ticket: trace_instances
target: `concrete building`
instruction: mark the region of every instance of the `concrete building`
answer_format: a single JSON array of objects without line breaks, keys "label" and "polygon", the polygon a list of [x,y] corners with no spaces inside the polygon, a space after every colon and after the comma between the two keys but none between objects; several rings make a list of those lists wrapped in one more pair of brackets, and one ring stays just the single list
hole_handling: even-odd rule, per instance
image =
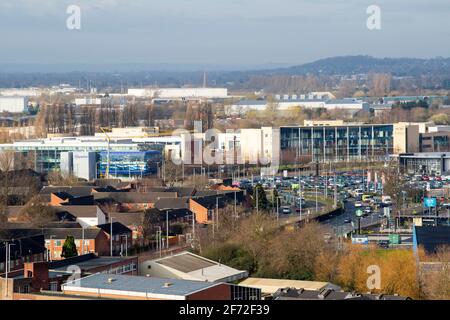
[{"label": "concrete building", "polygon": [[6,97],[4,96],[0,96],[0,112],[21,113],[25,112],[27,110],[28,102],[28,98],[26,97],[10,96]]},{"label": "concrete building", "polygon": [[75,102],[75,105],[80,106],[84,106],[88,105],[93,106],[99,106],[103,104],[104,99],[100,98],[96,98],[87,97],[83,98],[76,98],[74,102]]},{"label": "concrete building", "polygon": [[428,152],[424,153],[405,153],[393,156],[398,160],[402,171],[409,174],[417,174],[440,175],[450,171],[450,152],[445,153],[439,152]]},{"label": "concrete building", "polygon": [[352,98],[346,99],[299,99],[293,100],[285,99],[275,100],[271,102],[267,100],[242,100],[234,104],[225,107],[225,113],[229,115],[243,115],[249,111],[264,111],[270,106],[279,111],[286,111],[292,108],[300,107],[308,109],[342,110],[342,111],[351,115],[363,110],[369,111],[369,105],[363,101]]}]

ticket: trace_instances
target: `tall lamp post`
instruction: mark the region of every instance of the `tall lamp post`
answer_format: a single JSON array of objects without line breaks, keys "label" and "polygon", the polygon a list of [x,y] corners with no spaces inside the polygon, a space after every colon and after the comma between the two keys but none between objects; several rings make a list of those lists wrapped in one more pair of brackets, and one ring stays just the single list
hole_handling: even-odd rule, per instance
[{"label": "tall lamp post", "polygon": [[10,254],[11,246],[13,246],[16,244],[12,243],[5,242],[6,255],[5,264],[5,270],[6,270],[5,274],[6,286],[6,290],[5,297],[8,297],[9,293],[8,292],[9,288],[8,287],[8,273],[10,270]]}]

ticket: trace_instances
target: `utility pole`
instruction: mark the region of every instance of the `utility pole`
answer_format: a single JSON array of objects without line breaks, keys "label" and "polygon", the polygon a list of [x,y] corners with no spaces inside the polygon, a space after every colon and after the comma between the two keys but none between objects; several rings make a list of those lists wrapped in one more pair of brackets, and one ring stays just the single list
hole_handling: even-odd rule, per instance
[{"label": "utility pole", "polygon": [[167,251],[169,248],[169,213],[168,215],[169,211],[167,209],[166,211],[166,235]]},{"label": "utility pole", "polygon": [[113,221],[112,223],[113,219],[110,215],[110,255],[112,258],[113,254]]},{"label": "utility pole", "polygon": [[256,196],[256,206],[257,214],[259,214],[259,206],[258,193],[258,189],[260,188],[255,188]]},{"label": "utility pole", "polygon": [[316,215],[318,211],[318,188],[317,183],[315,187],[316,193],[315,191],[316,195]]},{"label": "utility pole", "polygon": [[84,255],[85,248],[84,247],[84,240],[85,236],[84,227],[82,227],[82,250],[81,255]]},{"label": "utility pole", "polygon": [[277,222],[279,222],[279,197],[277,197],[276,202],[276,210],[277,218]]},{"label": "utility pole", "polygon": [[105,175],[107,179],[109,179],[110,163],[110,144],[111,140],[105,129],[105,128],[100,127],[100,130],[104,133],[107,140],[107,165]]},{"label": "utility pole", "polygon": [[234,195],[234,211],[235,219],[237,219],[237,193],[235,190]]},{"label": "utility pole", "polygon": [[195,250],[195,214],[193,211],[192,216],[192,246]]},{"label": "utility pole", "polygon": [[337,182],[336,173],[334,176],[334,207],[337,208]]},{"label": "utility pole", "polygon": [[218,203],[219,198],[217,196],[216,199],[216,214],[217,228],[216,226],[218,232],[219,224],[219,201]]}]

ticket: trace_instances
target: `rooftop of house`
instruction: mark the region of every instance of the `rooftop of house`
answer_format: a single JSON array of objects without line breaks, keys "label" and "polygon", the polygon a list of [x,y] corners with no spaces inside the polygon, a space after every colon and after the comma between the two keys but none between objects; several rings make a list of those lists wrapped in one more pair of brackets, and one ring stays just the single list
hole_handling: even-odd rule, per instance
[{"label": "rooftop of house", "polygon": [[95,205],[66,205],[62,206],[55,206],[51,207],[53,208],[58,212],[67,212],[75,217],[80,218],[93,217],[97,217],[99,207]]},{"label": "rooftop of house", "polygon": [[177,197],[188,197],[193,195],[196,193],[196,189],[193,187],[152,187],[147,190],[147,191],[152,192],[173,192],[177,193]]},{"label": "rooftop of house", "polygon": [[129,233],[132,233],[132,230],[127,227],[123,224],[119,222],[114,222],[114,217],[113,220],[113,224],[109,223],[98,225],[97,227],[103,230],[106,234],[110,234],[111,232],[111,224],[112,226],[112,231],[113,235]]},{"label": "rooftop of house", "polygon": [[219,208],[223,208],[231,199],[226,195],[222,194],[216,195],[218,194],[210,196],[205,196],[192,198],[192,200],[204,207],[208,209],[214,209],[218,205]]},{"label": "rooftop of house", "polygon": [[75,197],[85,196],[89,196],[92,192],[94,187],[92,186],[45,186],[41,189],[40,194],[47,194],[65,192]]},{"label": "rooftop of house", "polygon": [[[44,237],[41,233],[41,235],[34,234],[34,235],[25,236],[16,238],[14,240],[10,241],[11,247],[10,255],[12,260],[16,260],[18,257],[44,253],[46,250]],[[0,262],[5,262],[6,252],[6,246],[0,246]]]},{"label": "rooftop of house", "polygon": [[137,226],[141,225],[144,217],[144,213],[142,212],[112,212],[111,211],[110,215],[113,219],[113,221],[117,221],[126,226]]},{"label": "rooftop of house", "polygon": [[156,201],[154,205],[155,208],[160,210],[175,209],[184,209],[188,208],[188,202],[189,198],[187,197],[184,197],[180,198],[161,198]]},{"label": "rooftop of house", "polygon": [[97,192],[93,194],[95,200],[104,199],[109,199],[113,200],[118,203],[155,203],[158,199],[165,198],[177,198],[177,192]]},{"label": "rooftop of house", "polygon": [[126,291],[130,296],[143,294],[173,297],[182,297],[219,285],[216,283],[201,281],[195,281],[175,279],[171,279],[148,277],[104,274],[95,274],[80,279],[76,281],[69,281],[63,285],[63,291],[70,291],[87,292],[92,289],[101,290],[106,290],[111,294],[122,294]]}]

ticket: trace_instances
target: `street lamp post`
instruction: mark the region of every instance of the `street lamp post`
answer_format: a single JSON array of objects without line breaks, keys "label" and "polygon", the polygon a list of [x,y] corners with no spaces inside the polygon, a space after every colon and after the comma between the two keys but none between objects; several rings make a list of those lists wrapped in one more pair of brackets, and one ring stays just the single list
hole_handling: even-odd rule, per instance
[{"label": "street lamp post", "polygon": [[8,293],[9,288],[8,287],[8,274],[10,271],[10,264],[11,264],[10,260],[10,256],[11,246],[12,246],[16,245],[13,243],[9,244],[8,242],[5,242],[6,255],[5,264],[6,270],[5,274],[6,286],[6,290],[5,297],[8,297],[9,294]]},{"label": "street lamp post", "polygon": [[124,237],[125,237],[125,256],[128,257],[128,235],[126,234],[121,236]]},{"label": "street lamp post", "polygon": [[169,211],[167,209],[166,211],[166,237],[167,251],[169,248],[169,213],[168,215]]}]

